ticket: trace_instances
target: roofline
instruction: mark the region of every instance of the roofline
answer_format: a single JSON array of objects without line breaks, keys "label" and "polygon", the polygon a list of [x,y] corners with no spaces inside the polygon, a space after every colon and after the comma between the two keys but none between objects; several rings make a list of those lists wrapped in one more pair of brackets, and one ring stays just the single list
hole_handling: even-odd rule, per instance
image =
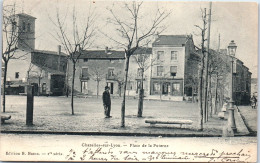
[{"label": "roofline", "polygon": [[[175,37],[179,37],[186,38],[186,40],[184,44],[185,46],[187,42],[190,38],[193,42],[193,37],[189,37],[193,35],[158,35],[158,38],[154,40],[156,40],[160,38],[160,36],[172,37],[171,36]],[[165,44],[163,45],[159,45],[159,47],[161,46],[165,46],[166,45],[167,48],[167,46],[172,47],[184,47],[182,46],[173,45],[167,44]],[[158,46],[155,42],[156,41],[153,41],[152,46],[152,47],[157,46]]]},{"label": "roofline", "polygon": [[25,15],[28,17],[30,17],[34,19],[38,19],[37,18],[27,14],[23,13],[18,13],[20,14],[14,14],[16,15],[25,17]]},{"label": "roofline", "polygon": [[[48,51],[36,50],[36,48],[33,52],[32,50],[31,53],[38,53],[47,54],[54,55],[67,57],[69,55],[66,55],[66,54],[62,52],[60,54],[62,55],[60,55],[55,51]],[[56,54],[53,54],[54,53]]]},{"label": "roofline", "polygon": [[[153,47],[180,47],[181,48],[185,46],[172,45],[167,44],[161,45],[156,45],[152,44]],[[185,44],[186,44],[186,43],[185,42]]]},{"label": "roofline", "polygon": [[125,59],[126,57],[125,56],[120,58],[119,57],[107,58],[100,58],[94,57],[88,58],[90,57],[85,57],[81,55],[78,59],[92,59],[105,60],[112,60]]}]

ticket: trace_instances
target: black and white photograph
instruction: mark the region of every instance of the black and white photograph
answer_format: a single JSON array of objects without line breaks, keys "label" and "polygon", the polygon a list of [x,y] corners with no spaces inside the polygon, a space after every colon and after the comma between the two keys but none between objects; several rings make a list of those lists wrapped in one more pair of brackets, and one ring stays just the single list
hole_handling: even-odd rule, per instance
[{"label": "black and white photograph", "polygon": [[0,161],[11,161],[118,162],[257,162],[258,76],[258,2],[188,1],[147,1],[55,0],[2,0],[1,24],[2,49],[1,96]]}]

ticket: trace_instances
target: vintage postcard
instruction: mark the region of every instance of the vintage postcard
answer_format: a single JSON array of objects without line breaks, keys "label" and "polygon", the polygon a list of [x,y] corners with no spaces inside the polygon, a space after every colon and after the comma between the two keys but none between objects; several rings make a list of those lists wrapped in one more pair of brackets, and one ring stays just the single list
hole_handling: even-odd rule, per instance
[{"label": "vintage postcard", "polygon": [[258,60],[258,4],[254,2],[215,2],[140,1],[48,0],[4,0],[2,4],[2,31],[1,115],[0,154],[0,161],[43,161],[132,162],[257,162]]}]

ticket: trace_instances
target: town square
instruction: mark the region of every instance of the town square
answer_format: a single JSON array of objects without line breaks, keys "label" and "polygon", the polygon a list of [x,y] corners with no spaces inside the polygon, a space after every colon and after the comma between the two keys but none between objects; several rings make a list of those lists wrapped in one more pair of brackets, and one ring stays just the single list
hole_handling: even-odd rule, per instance
[{"label": "town square", "polygon": [[[111,161],[216,161],[227,162],[252,161],[256,159],[257,130],[258,54],[257,48],[258,32],[257,2],[207,2],[107,1],[97,1],[77,0],[72,2],[68,0],[51,2],[51,1],[3,1],[2,38],[3,36],[1,99],[1,137],[5,140],[0,147],[4,147],[0,155],[7,162],[12,155],[17,155],[15,161],[27,159],[19,156],[24,152],[33,156],[30,160],[35,160],[45,161],[49,159],[53,161],[64,159],[68,161]],[[37,142],[41,146],[41,140],[59,141],[58,135],[62,141],[67,142],[72,138],[93,139],[99,148],[99,138],[109,144],[115,142],[121,145],[109,146],[123,154],[130,154],[119,158],[115,155],[104,157],[94,157],[93,148],[86,148],[81,157],[76,156],[76,149],[71,148],[66,156],[64,152],[56,151],[55,157],[47,158],[49,153],[32,151],[11,151],[11,137],[19,143],[25,142],[32,137],[35,142],[28,143],[38,149]],[[142,152],[143,156],[131,150],[119,151],[124,149],[148,147],[165,149],[165,153],[156,157],[150,153]],[[211,155],[220,155],[209,157],[209,155],[197,156],[193,151],[199,143],[207,145],[203,150],[211,150]],[[95,148],[96,154],[107,155],[113,153],[105,144],[104,149]],[[187,144],[173,152],[173,143],[180,144],[184,137]],[[139,145],[145,139],[154,143]],[[236,147],[241,151],[232,151],[232,146]],[[188,142],[196,144],[189,149]],[[55,148],[48,142],[49,149]],[[155,144],[157,138],[162,144]],[[59,159],[56,154],[65,156]],[[235,157],[228,156],[231,152]],[[129,139],[129,144],[123,139]],[[168,145],[163,141],[169,141]]]}]

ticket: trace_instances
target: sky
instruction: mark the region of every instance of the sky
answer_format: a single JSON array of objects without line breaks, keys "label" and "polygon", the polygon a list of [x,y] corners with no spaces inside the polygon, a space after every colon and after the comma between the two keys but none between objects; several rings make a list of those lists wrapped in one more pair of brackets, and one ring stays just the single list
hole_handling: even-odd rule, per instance
[{"label": "sky", "polygon": [[[54,20],[57,8],[60,10],[61,16],[71,12],[74,5],[77,12],[77,18],[79,22],[84,24],[89,10],[94,10],[96,16],[95,25],[98,30],[95,37],[95,41],[92,46],[93,49],[103,49],[107,46],[110,48],[116,48],[115,43],[102,34],[103,33],[116,38],[115,26],[107,23],[107,19],[112,16],[108,9],[113,9],[117,15],[127,18],[125,11],[122,6],[122,1],[115,2],[111,1],[63,0],[5,0],[4,5],[16,2],[17,12],[23,12],[36,17],[36,49],[45,50],[57,50],[57,46],[59,43],[54,39],[56,26],[49,20]],[[252,77],[257,77],[258,59],[258,7],[256,2],[212,2],[212,15],[210,47],[217,50],[220,34],[220,49],[228,48],[227,47],[231,40],[234,40],[237,46],[236,57],[242,61],[249,69],[252,73]],[[201,38],[199,30],[193,25],[202,25],[201,16],[201,9],[209,8],[209,2],[189,2],[161,1],[144,1],[141,10],[143,15],[142,19],[139,23],[145,25],[149,25],[149,21],[154,16],[156,8],[159,8],[172,14],[162,23],[168,28],[161,34],[170,35],[181,35],[192,34],[196,46],[199,46]],[[67,17],[68,21],[70,19],[68,15]]]}]

